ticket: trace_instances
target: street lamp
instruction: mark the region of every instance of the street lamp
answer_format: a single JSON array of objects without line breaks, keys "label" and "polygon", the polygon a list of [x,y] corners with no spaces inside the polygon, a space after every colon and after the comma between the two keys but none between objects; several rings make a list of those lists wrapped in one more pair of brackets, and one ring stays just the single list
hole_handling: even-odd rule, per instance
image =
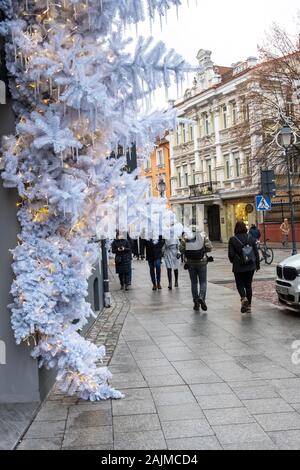
[{"label": "street lamp", "polygon": [[163,178],[161,177],[158,182],[157,185],[158,190],[161,198],[165,197],[164,196],[164,193],[166,189],[166,184]]},{"label": "street lamp", "polygon": [[295,215],[293,201],[292,186],[291,163],[290,158],[289,149],[296,141],[296,136],[292,129],[288,125],[284,125],[278,133],[276,137],[276,143],[280,148],[284,149],[287,165],[288,185],[288,189],[289,203],[291,214],[292,236],[292,244],[293,248],[292,253],[293,256],[297,254],[296,238],[295,231]]}]

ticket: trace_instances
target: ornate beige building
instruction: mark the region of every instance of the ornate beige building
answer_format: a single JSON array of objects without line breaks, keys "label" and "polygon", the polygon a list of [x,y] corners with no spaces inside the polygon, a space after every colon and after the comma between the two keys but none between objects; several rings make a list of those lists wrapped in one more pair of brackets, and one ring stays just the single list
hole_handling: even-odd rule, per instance
[{"label": "ornate beige building", "polygon": [[249,58],[246,62],[227,67],[216,66],[212,61],[210,51],[200,50],[197,56],[200,71],[195,78],[192,88],[187,90],[183,98],[170,104],[178,110],[179,118],[191,119],[191,122],[180,123],[170,137],[171,186],[171,204],[177,215],[178,219],[186,224],[195,225],[208,232],[212,240],[227,241],[232,234],[236,220],[244,220],[248,226],[256,221],[255,197],[259,192],[259,180],[257,170],[254,166],[254,150],[257,144],[254,137],[245,140],[242,147],[238,144],[239,140],[234,131],[239,123],[249,121],[249,131],[251,127],[251,115],[256,112],[248,106],[240,92],[240,85],[246,81],[250,71],[257,63],[256,58]]}]

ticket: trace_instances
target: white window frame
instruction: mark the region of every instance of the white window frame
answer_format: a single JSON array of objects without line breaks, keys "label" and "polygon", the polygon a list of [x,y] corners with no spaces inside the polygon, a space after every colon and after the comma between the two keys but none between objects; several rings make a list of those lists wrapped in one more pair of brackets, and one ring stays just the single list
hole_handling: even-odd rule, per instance
[{"label": "white window frame", "polygon": [[165,163],[164,162],[164,153],[163,149],[157,149],[156,154],[156,158],[157,166],[159,167],[163,167]]},{"label": "white window frame", "polygon": [[223,105],[222,108],[222,115],[223,125],[223,129],[228,129],[229,126],[227,125],[229,124],[228,121],[228,109],[227,105]]},{"label": "white window frame", "polygon": [[227,181],[231,179],[231,172],[230,159],[229,155],[225,155],[224,158],[224,172],[225,180],[227,180]]}]

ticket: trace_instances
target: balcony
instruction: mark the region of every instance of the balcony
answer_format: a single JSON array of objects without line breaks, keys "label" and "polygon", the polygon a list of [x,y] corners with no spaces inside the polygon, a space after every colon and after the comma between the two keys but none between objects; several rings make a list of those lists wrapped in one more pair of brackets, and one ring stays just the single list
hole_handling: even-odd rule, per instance
[{"label": "balcony", "polygon": [[207,182],[201,184],[190,186],[190,197],[191,199],[195,198],[199,198],[199,197],[212,195],[217,193],[218,192],[217,187],[218,183],[216,182]]}]

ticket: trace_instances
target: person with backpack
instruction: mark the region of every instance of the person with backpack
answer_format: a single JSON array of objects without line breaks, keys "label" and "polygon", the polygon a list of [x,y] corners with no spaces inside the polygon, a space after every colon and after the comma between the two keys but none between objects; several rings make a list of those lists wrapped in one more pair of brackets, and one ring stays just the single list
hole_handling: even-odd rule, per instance
[{"label": "person with backpack", "polygon": [[250,235],[244,222],[240,221],[236,223],[235,234],[229,241],[228,254],[229,259],[233,266],[233,271],[235,278],[236,286],[241,298],[241,313],[251,313],[252,295],[252,284],[255,271],[260,270],[260,262],[256,239]]},{"label": "person with backpack", "polygon": [[[207,286],[207,265],[209,260],[207,256],[207,253],[211,252],[213,248],[211,243],[206,233],[204,232],[194,232],[193,236],[190,238],[185,237],[182,244],[181,249],[184,255],[185,261],[185,269],[188,269],[191,282],[191,287],[194,304],[194,310],[199,311],[201,306],[202,310],[206,312],[208,309],[206,302]],[[211,257],[210,260],[214,260]]]}]

